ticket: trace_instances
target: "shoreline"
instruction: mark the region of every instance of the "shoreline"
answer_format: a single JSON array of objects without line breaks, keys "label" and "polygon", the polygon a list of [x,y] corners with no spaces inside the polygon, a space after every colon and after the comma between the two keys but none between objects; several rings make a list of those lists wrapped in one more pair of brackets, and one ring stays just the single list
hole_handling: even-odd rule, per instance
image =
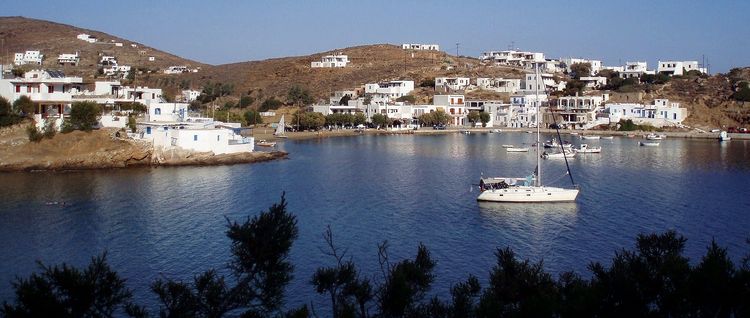
[{"label": "shoreline", "polygon": [[[258,140],[262,139],[275,141],[292,140],[301,140],[356,136],[365,135],[426,135],[449,134],[460,133],[464,131],[468,131],[472,133],[492,133],[492,130],[500,129],[502,133],[519,133],[536,132],[535,128],[451,128],[443,130],[434,130],[430,127],[417,130],[382,130],[368,129],[362,132],[357,132],[353,129],[327,130],[299,132],[289,132],[286,134],[288,138],[278,138],[269,133],[254,133],[253,136]],[[641,138],[652,132],[644,131],[608,131],[586,130],[561,130],[560,135],[587,135],[616,136],[628,138]],[[663,134],[670,138],[701,139],[718,139],[718,133],[703,133],[688,131],[668,131],[664,132],[653,132],[659,134]],[[734,140],[750,140],[750,133],[730,133],[729,136]],[[556,129],[548,129],[544,128],[539,130],[543,133],[556,133]],[[634,135],[630,137],[627,135]]]}]

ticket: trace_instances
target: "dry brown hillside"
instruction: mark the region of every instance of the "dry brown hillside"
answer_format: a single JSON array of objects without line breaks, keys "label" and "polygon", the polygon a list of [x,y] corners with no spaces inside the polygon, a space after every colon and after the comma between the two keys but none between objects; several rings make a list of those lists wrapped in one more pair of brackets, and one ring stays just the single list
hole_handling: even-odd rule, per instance
[{"label": "dry brown hillside", "polygon": [[[307,56],[290,57],[215,66],[199,73],[181,75],[193,83],[202,83],[210,80],[235,84],[235,93],[262,90],[264,96],[284,96],[289,88],[294,85],[299,85],[309,89],[314,96],[320,99],[327,98],[333,91],[353,88],[364,84],[387,80],[395,80],[399,79],[414,80],[417,87],[422,79],[438,76],[468,76],[474,78],[478,76],[499,76],[513,78],[521,78],[523,73],[519,70],[506,67],[495,67],[481,66],[477,59],[465,57],[456,58],[443,52],[406,51],[395,45],[378,44],[339,49]],[[348,55],[351,62],[346,68],[310,68],[311,61],[319,61],[322,56],[334,53],[342,53]]]},{"label": "dry brown hillside", "polygon": [[[22,17],[0,17],[0,38],[4,46],[1,52],[4,64],[12,64],[14,53],[29,50],[39,50],[45,57],[43,63],[44,68],[62,69],[68,74],[82,76],[86,78],[92,78],[96,73],[100,55],[114,55],[120,64],[151,69],[162,69],[172,65],[188,65],[193,67],[206,66],[201,63],[185,59],[141,44],[104,33],[53,22]],[[80,52],[81,61],[77,67],[66,66],[62,67],[57,65],[57,58],[59,54]],[[75,38],[81,32],[98,37],[99,43],[89,43]],[[113,41],[123,43],[123,47],[116,47]],[[148,56],[154,56],[156,61],[148,62]],[[135,48],[130,44],[137,44]]]}]

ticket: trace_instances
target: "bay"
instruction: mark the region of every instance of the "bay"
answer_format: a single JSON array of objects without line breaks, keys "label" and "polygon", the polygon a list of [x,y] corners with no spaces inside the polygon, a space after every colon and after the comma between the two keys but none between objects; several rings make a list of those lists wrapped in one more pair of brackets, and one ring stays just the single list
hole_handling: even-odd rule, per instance
[{"label": "bay", "polygon": [[[287,290],[287,305],[293,306],[311,302],[325,307],[325,298],[317,296],[308,282],[315,268],[334,262],[324,252],[323,230],[330,224],[336,241],[361,266],[364,273],[378,279],[377,243],[388,240],[391,262],[415,255],[418,243],[425,243],[437,261],[435,294],[447,296],[450,285],[473,273],[484,281],[495,260],[493,253],[497,248],[512,247],[520,257],[543,262],[550,273],[574,270],[588,277],[587,266],[592,261],[608,262],[617,250],[633,247],[636,235],[673,229],[688,238],[685,254],[696,263],[712,239],[728,249],[735,263],[750,251],[745,239],[750,237],[750,141],[719,143],[713,140],[667,139],[658,147],[638,147],[638,139],[617,137],[613,140],[585,141],[590,145],[603,147],[603,153],[580,155],[570,161],[573,177],[583,190],[575,204],[514,205],[476,202],[479,176],[529,175],[534,169],[534,153],[506,153],[501,144],[530,145],[536,135],[519,133],[496,134],[474,134],[365,136],[281,142],[278,147],[290,153],[290,159],[252,165],[0,174],[0,300],[12,300],[11,280],[38,270],[36,262],[84,265],[94,256],[106,251],[112,267],[127,279],[138,300],[154,309],[157,301],[147,286],[158,277],[187,279],[209,268],[225,269],[230,247],[224,233],[228,219],[241,221],[277,202],[285,190],[290,210],[297,216],[300,234],[292,249],[291,260],[295,265],[295,279]],[[570,183],[561,160],[543,161],[545,183],[566,185]],[[563,136],[575,144],[581,143],[577,137]]]}]

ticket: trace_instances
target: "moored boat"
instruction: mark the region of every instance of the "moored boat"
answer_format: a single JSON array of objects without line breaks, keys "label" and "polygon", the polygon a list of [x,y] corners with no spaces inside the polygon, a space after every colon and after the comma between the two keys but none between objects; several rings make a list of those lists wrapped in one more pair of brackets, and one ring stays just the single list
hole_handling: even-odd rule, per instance
[{"label": "moored boat", "polygon": [[599,140],[601,137],[602,136],[594,135],[580,135],[581,139],[588,140]]},{"label": "moored boat", "polygon": [[579,148],[574,148],[574,151],[577,153],[601,153],[601,147],[589,147],[588,144],[584,144],[586,143],[579,145]]},{"label": "moored boat", "polygon": [[646,141],[644,142],[639,142],[639,145],[642,146],[652,147],[656,147],[660,145],[660,142],[654,141]]},{"label": "moored boat", "polygon": [[727,141],[731,140],[731,138],[726,131],[721,131],[718,138],[719,141]]},{"label": "moored boat", "polygon": [[511,148],[506,148],[506,151],[509,152],[528,152],[529,150],[529,148],[527,147],[509,147]]},{"label": "moored boat", "polygon": [[576,152],[566,149],[564,151],[554,152],[545,152],[542,154],[542,158],[547,159],[560,159],[571,158],[575,156]]},{"label": "moored boat", "polygon": [[276,144],[276,142],[269,141],[265,140],[257,140],[255,144],[256,146],[269,147],[274,147]]}]

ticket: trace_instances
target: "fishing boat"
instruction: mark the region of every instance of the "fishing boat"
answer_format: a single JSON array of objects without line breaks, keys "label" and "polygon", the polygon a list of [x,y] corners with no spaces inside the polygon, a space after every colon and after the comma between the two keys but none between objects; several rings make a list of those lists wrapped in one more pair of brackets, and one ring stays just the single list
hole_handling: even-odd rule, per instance
[{"label": "fishing boat", "polygon": [[578,148],[574,148],[574,151],[577,153],[601,153],[601,147],[589,147],[588,144],[582,143]]},{"label": "fishing boat", "polygon": [[612,140],[614,139],[614,136],[601,136],[601,139]]},{"label": "fishing boat", "polygon": [[506,148],[506,152],[528,152],[529,150],[529,148],[527,147],[509,147],[511,148]]},{"label": "fishing boat", "polygon": [[276,142],[264,140],[262,139],[257,141],[256,141],[255,145],[257,146],[266,147],[274,147],[276,144]]},{"label": "fishing boat", "polygon": [[285,124],[284,115],[282,115],[277,127],[274,133],[274,136],[278,138],[288,138],[285,134]]},{"label": "fishing boat", "polygon": [[[542,178],[541,158],[537,154],[536,158],[536,168],[532,174],[523,178],[507,178],[481,178],[479,184],[481,192],[477,198],[478,201],[486,201],[510,203],[528,203],[551,202],[571,202],[576,200],[579,190],[577,186],[573,188],[552,187],[543,185]],[[540,140],[539,117],[539,111],[540,105],[536,105],[536,128],[536,150],[539,155],[541,144]],[[566,164],[567,170],[566,174],[570,176],[571,182],[575,185],[567,163],[567,158],[562,147],[561,148]],[[539,101],[539,93],[537,88],[535,103]],[[535,71],[538,77],[538,65],[535,65]],[[560,139],[559,129],[558,132],[558,139]]]},{"label": "fishing boat", "polygon": [[639,142],[639,145],[642,146],[652,147],[656,147],[660,145],[660,142],[656,141],[646,141],[644,142]]},{"label": "fishing boat", "polygon": [[565,148],[569,149],[572,148],[572,145],[566,141],[562,143],[562,147],[559,142],[555,139],[551,139],[553,140],[548,141],[543,144],[544,148],[550,148],[554,149],[559,148]]},{"label": "fishing boat", "polygon": [[718,138],[719,141],[727,141],[731,140],[731,138],[726,131],[721,131]]},{"label": "fishing boat", "polygon": [[664,136],[651,133],[647,135],[644,137],[648,140],[661,140],[665,137]]}]

